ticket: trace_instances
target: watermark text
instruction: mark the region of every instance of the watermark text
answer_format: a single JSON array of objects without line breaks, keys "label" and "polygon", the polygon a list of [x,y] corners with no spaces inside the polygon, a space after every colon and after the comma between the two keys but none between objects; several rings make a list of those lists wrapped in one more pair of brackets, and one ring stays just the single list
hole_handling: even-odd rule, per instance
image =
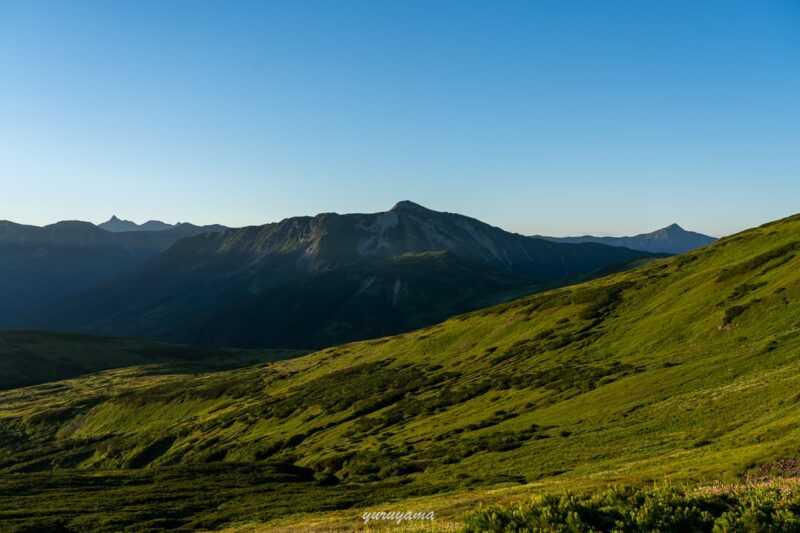
[{"label": "watermark text", "polygon": [[362,517],[365,524],[369,523],[371,521],[392,521],[400,524],[405,521],[432,521],[436,518],[434,512],[390,511],[373,511],[371,512],[365,512]]}]

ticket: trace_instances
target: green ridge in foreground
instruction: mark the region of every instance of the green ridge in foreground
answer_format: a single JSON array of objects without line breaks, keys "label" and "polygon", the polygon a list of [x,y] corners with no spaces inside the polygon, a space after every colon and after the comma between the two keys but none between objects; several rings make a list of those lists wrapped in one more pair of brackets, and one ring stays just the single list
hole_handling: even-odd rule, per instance
[{"label": "green ridge in foreground", "polygon": [[[722,239],[709,247],[623,273],[453,318],[439,325],[403,335],[335,347],[296,359],[204,375],[149,374],[129,369],[1,393],[0,400],[0,521],[17,526],[76,529],[219,528],[232,524],[311,519],[310,513],[369,506],[408,498],[421,508],[429,495],[435,503],[494,488],[537,490],[566,486],[576,489],[619,483],[640,484],[651,481],[701,482],[715,479],[735,480],[758,466],[797,456],[800,449],[800,268],[800,215]],[[47,514],[60,509],[57,520]]]}]

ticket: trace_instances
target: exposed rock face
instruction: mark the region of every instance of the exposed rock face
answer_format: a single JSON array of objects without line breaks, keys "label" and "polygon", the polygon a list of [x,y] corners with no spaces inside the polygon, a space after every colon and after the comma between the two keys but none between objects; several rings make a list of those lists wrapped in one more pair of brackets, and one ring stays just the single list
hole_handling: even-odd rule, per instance
[{"label": "exposed rock face", "polygon": [[386,212],[367,214],[323,213],[313,217],[294,217],[272,224],[199,235],[179,241],[137,271],[52,309],[38,325],[47,328],[70,329],[145,336],[178,342],[248,346],[292,346],[311,347],[394,333],[428,324],[527,290],[624,264],[647,253],[595,244],[561,244],[511,233],[465,216],[431,210],[405,200]]}]

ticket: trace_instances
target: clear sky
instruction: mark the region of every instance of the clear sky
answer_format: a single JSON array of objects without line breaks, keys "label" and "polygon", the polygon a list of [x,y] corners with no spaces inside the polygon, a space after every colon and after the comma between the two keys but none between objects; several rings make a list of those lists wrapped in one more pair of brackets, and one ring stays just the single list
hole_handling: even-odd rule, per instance
[{"label": "clear sky", "polygon": [[7,1],[0,2],[0,218],[39,225],[63,219],[105,220],[114,214],[141,222],[150,218],[247,226],[322,211],[369,212],[385,210],[405,198],[435,209],[460,212],[520,233],[564,234],[626,234],[652,230],[673,222],[718,236],[800,211],[800,3],[796,0],[596,0],[506,1],[432,0],[302,1]]}]

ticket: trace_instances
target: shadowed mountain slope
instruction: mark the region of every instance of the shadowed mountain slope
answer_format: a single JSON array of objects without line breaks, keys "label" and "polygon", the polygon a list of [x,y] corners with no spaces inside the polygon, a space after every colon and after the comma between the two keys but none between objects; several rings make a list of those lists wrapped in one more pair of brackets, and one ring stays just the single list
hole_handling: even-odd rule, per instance
[{"label": "shadowed mountain slope", "polygon": [[182,238],[210,231],[221,231],[221,226],[200,227],[189,224],[180,224],[170,229],[156,232],[110,233],[88,222],[66,221],[42,227],[23,225],[0,220],[0,327],[29,325],[28,316],[36,310],[52,303],[60,298],[114,278],[135,268]]},{"label": "shadowed mountain slope", "polygon": [[283,347],[316,347],[398,332],[437,322],[447,317],[606,268],[618,268],[648,253],[594,244],[560,244],[509,233],[466,216],[433,211],[407,201],[384,213],[339,215],[331,213],[287,219],[276,223],[183,239],[133,273],[80,295],[49,310],[36,325],[46,329],[69,329],[146,337],[183,343]]}]

